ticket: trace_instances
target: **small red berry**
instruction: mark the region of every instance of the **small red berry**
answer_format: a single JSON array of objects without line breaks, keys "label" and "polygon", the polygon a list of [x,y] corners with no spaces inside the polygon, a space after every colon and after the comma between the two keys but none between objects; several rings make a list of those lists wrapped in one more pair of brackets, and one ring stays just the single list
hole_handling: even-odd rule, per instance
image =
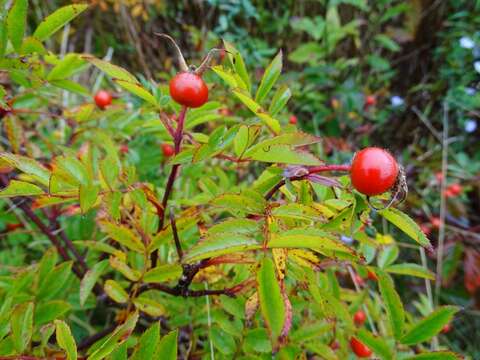
[{"label": "small red berry", "polygon": [[123,144],[121,145],[120,146],[120,151],[123,155],[124,154],[128,153],[129,149],[128,145],[124,144]]},{"label": "small red berry", "polygon": [[462,194],[461,193],[463,189],[461,185],[457,183],[456,183],[449,185],[446,190],[449,191],[452,196],[456,196],[460,194]]},{"label": "small red berry", "polygon": [[369,95],[365,97],[365,100],[364,107],[367,108],[371,106],[375,106],[377,102],[376,97],[373,95]]},{"label": "small red berry", "polygon": [[433,228],[437,229],[440,228],[441,223],[441,219],[437,217],[431,217],[430,219],[431,225],[432,223]]},{"label": "small red berry", "polygon": [[170,157],[174,155],[175,153],[174,147],[172,145],[165,143],[164,142],[161,146],[163,154],[166,157]]},{"label": "small red berry", "polygon": [[354,337],[352,337],[350,341],[350,345],[352,350],[358,357],[362,358],[366,358],[371,356],[372,355],[372,351],[364,344]]},{"label": "small red berry", "polygon": [[354,321],[357,326],[361,326],[365,323],[366,319],[366,315],[362,310],[358,310],[354,315],[353,320],[354,318]]},{"label": "small red berry", "polygon": [[181,72],[171,79],[169,86],[170,90],[170,94],[174,101],[181,105],[192,108],[196,108],[201,106],[207,102],[209,90],[204,81],[200,76],[190,72]]},{"label": "small red berry", "polygon": [[441,183],[442,182],[444,177],[442,172],[440,171],[435,173],[435,177],[438,183]]},{"label": "small red berry", "polygon": [[289,123],[293,125],[296,125],[298,120],[296,116],[295,115],[291,115],[289,119]]},{"label": "small red berry", "polygon": [[110,105],[112,101],[112,97],[110,93],[109,92],[104,90],[101,90],[97,92],[94,97],[94,100],[96,104],[99,108],[103,109]]},{"label": "small red berry", "polygon": [[223,108],[219,109],[219,111],[220,115],[225,116],[230,116],[232,114],[230,110],[227,108]]},{"label": "small red berry", "polygon": [[378,281],[378,277],[377,277],[376,273],[370,270],[368,270],[367,277],[370,280],[374,281]]},{"label": "small red berry", "polygon": [[446,333],[450,332],[451,328],[451,324],[447,324],[445,325],[444,325],[441,331],[442,334],[446,334]]},{"label": "small red berry", "polygon": [[390,153],[383,149],[371,147],[362,150],[355,154],[351,167],[351,179],[353,187],[358,191],[366,195],[376,195],[381,194],[387,191],[395,184],[399,171],[399,167],[396,161]]}]

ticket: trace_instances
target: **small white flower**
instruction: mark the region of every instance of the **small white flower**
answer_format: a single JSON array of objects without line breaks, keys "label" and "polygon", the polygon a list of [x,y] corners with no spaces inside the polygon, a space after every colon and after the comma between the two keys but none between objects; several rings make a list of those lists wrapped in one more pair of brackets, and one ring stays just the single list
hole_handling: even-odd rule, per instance
[{"label": "small white flower", "polygon": [[464,128],[467,133],[471,133],[475,131],[477,128],[477,124],[476,120],[470,119],[469,119],[465,121]]},{"label": "small white flower", "polygon": [[393,96],[392,96],[390,100],[391,100],[391,105],[394,107],[398,107],[403,105],[404,103],[404,99],[402,97],[395,95]]},{"label": "small white flower", "polygon": [[475,43],[470,37],[464,36],[460,38],[459,42],[461,47],[467,49],[473,49],[475,45]]},{"label": "small white flower", "polygon": [[465,89],[465,93],[468,95],[472,96],[476,93],[476,89],[471,87],[466,87]]},{"label": "small white flower", "polygon": [[477,72],[480,73],[480,61],[475,61],[474,63],[474,67]]},{"label": "small white flower", "polygon": [[341,241],[346,244],[348,245],[353,243],[353,239],[350,237],[344,236],[346,235],[341,235]]}]

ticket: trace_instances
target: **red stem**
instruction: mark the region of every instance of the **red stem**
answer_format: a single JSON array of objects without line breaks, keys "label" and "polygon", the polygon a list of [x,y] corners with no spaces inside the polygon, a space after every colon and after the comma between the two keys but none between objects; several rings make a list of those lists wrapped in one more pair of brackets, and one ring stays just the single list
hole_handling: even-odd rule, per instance
[{"label": "red stem", "polygon": [[[308,169],[308,173],[304,175],[296,176],[289,178],[290,181],[296,181],[305,179],[309,175],[322,172],[337,171],[346,172],[350,172],[351,166],[349,165],[323,165],[321,166],[311,167]],[[283,179],[273,187],[265,196],[265,200],[269,200],[285,183],[285,179]]]},{"label": "red stem", "polygon": [[[175,181],[180,164],[174,164],[171,169],[162,201],[162,210],[159,216],[159,220],[158,231],[162,230],[164,225],[166,208],[171,194],[173,190],[173,186]],[[188,109],[186,106],[183,106],[179,114],[177,128],[174,137],[174,145],[175,155],[181,152],[181,147],[186,114]],[[155,250],[152,254],[151,258],[152,266],[155,267],[157,263],[158,259],[158,250]]]}]

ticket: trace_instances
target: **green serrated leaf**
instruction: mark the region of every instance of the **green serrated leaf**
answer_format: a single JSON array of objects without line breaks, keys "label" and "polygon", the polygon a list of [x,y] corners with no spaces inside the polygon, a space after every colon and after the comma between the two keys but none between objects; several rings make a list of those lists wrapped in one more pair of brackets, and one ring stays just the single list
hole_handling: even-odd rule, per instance
[{"label": "green serrated leaf", "polygon": [[259,298],[260,310],[267,326],[270,332],[272,343],[276,344],[283,328],[286,317],[286,311],[284,302],[278,281],[275,275],[275,268],[272,260],[268,258],[263,258],[260,268],[257,273],[257,283]]},{"label": "green serrated leaf", "polygon": [[119,283],[114,280],[109,279],[105,282],[104,289],[106,294],[117,303],[125,303],[128,301],[129,297],[128,293],[123,289]]},{"label": "green serrated leaf", "polygon": [[268,66],[265,71],[255,97],[255,101],[261,104],[278,79],[280,75],[282,68],[282,52],[280,51]]},{"label": "green serrated leaf", "polygon": [[182,272],[182,267],[177,264],[164,264],[166,265],[161,265],[154,268],[145,273],[144,278],[143,276],[143,281],[147,283],[160,283],[171,280],[177,279],[181,276]]},{"label": "green serrated leaf", "polygon": [[115,331],[99,346],[94,350],[88,358],[88,360],[100,360],[105,358],[127,340],[130,335],[134,329],[138,320],[139,314],[138,312],[132,313],[123,324],[117,327]]},{"label": "green serrated leaf", "polygon": [[138,80],[130,73],[126,70],[121,67],[99,59],[89,55],[83,55],[82,58],[89,62],[108,75],[114,79],[118,81],[119,80],[135,84],[139,84]]},{"label": "green serrated leaf", "polygon": [[117,84],[136,96],[157,107],[161,107],[160,106],[156,98],[148,91],[143,87],[137,83],[132,83],[134,82],[118,79],[114,79]]},{"label": "green serrated leaf", "polygon": [[130,360],[137,360],[154,359],[154,355],[158,345],[160,338],[160,324],[161,323],[157,322],[150,326],[141,336],[133,354]]},{"label": "green serrated leaf", "polygon": [[18,305],[14,308],[12,312],[10,321],[11,325],[11,330],[13,343],[17,353],[22,354],[29,344],[32,337],[33,327],[33,318],[34,304],[31,302]]},{"label": "green serrated leaf", "polygon": [[177,360],[177,344],[178,330],[174,330],[169,333],[160,339],[156,352],[156,358],[161,358],[165,360]]},{"label": "green serrated leaf", "polygon": [[80,305],[83,307],[89,295],[95,284],[99,278],[105,271],[108,268],[109,262],[108,260],[104,260],[97,263],[90,269],[86,272],[80,284]]},{"label": "green serrated leaf", "polygon": [[261,248],[261,244],[253,238],[243,235],[231,233],[216,233],[201,240],[188,251],[184,258],[184,261],[191,262],[211,257],[224,255],[232,253],[253,250]]},{"label": "green serrated leaf", "polygon": [[435,276],[432,272],[420,265],[412,263],[405,263],[403,264],[397,264],[391,265],[385,268],[385,271],[396,274],[414,276],[431,280],[435,280]]},{"label": "green serrated leaf", "polygon": [[405,314],[402,302],[400,297],[396,291],[394,285],[393,281],[388,274],[382,273],[384,272],[379,272],[378,281],[379,286],[382,297],[386,310],[391,329],[395,338],[399,340],[403,333],[404,324],[405,320]]},{"label": "green serrated leaf", "polygon": [[63,316],[71,310],[72,306],[68,303],[64,301],[60,300],[54,300],[52,301],[39,303],[35,308],[34,318],[34,322],[36,326],[42,325],[50,322]]},{"label": "green serrated leaf", "polygon": [[3,189],[0,193],[0,198],[5,198],[19,196],[30,196],[41,195],[45,193],[41,188],[33,184],[22,181],[15,180],[11,180],[8,186]]},{"label": "green serrated leaf", "polygon": [[399,210],[394,208],[390,208],[388,209],[379,211],[378,213],[401,230],[415,241],[424,247],[431,248],[431,244],[416,222],[410,218],[410,217]]},{"label": "green serrated leaf", "polygon": [[28,5],[28,0],[14,0],[13,4],[8,13],[7,20],[6,19],[8,36],[15,50],[20,51],[26,26],[26,21]]},{"label": "green serrated leaf", "polygon": [[48,38],[77,16],[88,8],[88,5],[84,4],[77,4],[73,5],[68,5],[61,8],[57,10],[45,18],[39,25],[32,36],[36,38],[42,42]]},{"label": "green serrated leaf", "polygon": [[276,116],[276,114],[280,112],[285,106],[291,97],[292,93],[289,87],[285,85],[281,85],[275,93],[269,107],[269,112],[272,116]]},{"label": "green serrated leaf", "polygon": [[454,306],[444,306],[437,309],[426,317],[421,320],[410,329],[400,340],[400,342],[406,345],[413,345],[421,343],[430,339],[441,331],[444,325],[448,324],[452,319],[456,312],[458,312],[459,308]]},{"label": "green serrated leaf", "polygon": [[66,352],[68,360],[77,360],[77,351],[76,344],[69,327],[65,322],[60,320],[55,320],[56,332],[56,337],[58,345]]}]

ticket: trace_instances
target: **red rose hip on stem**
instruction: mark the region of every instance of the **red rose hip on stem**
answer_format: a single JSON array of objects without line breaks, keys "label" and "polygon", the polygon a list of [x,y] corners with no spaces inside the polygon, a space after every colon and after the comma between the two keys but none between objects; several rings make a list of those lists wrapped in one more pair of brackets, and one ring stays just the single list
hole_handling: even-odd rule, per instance
[{"label": "red rose hip on stem", "polygon": [[352,337],[350,341],[350,345],[352,350],[358,357],[362,358],[366,358],[371,356],[372,355],[372,351],[364,344],[354,337]]},{"label": "red rose hip on stem", "polygon": [[376,97],[373,95],[369,95],[365,97],[365,105],[364,103],[365,108],[376,105]]},{"label": "red rose hip on stem", "polygon": [[359,192],[369,196],[382,194],[392,188],[396,181],[399,171],[399,167],[396,161],[390,153],[383,149],[374,147],[370,147],[362,150],[355,154],[351,167],[351,179],[353,187]]},{"label": "red rose hip on stem", "polygon": [[354,318],[354,321],[357,326],[361,326],[365,323],[366,319],[366,315],[362,310],[358,310],[354,315],[353,320]]},{"label": "red rose hip on stem", "polygon": [[108,91],[102,90],[101,90],[97,92],[94,97],[94,100],[96,104],[99,108],[103,109],[111,104],[112,100],[112,96],[111,95]]},{"label": "red rose hip on stem", "polygon": [[166,157],[170,157],[174,155],[175,153],[174,147],[172,145],[165,143],[164,142],[161,146],[163,154]]},{"label": "red rose hip on stem", "polygon": [[208,88],[203,80],[200,76],[190,72],[181,72],[171,79],[169,84],[170,94],[174,101],[181,105],[192,108],[196,108],[201,106],[207,102],[208,98]]},{"label": "red rose hip on stem", "polygon": [[289,123],[293,125],[296,125],[298,120],[296,116],[295,115],[291,115],[289,119]]}]

